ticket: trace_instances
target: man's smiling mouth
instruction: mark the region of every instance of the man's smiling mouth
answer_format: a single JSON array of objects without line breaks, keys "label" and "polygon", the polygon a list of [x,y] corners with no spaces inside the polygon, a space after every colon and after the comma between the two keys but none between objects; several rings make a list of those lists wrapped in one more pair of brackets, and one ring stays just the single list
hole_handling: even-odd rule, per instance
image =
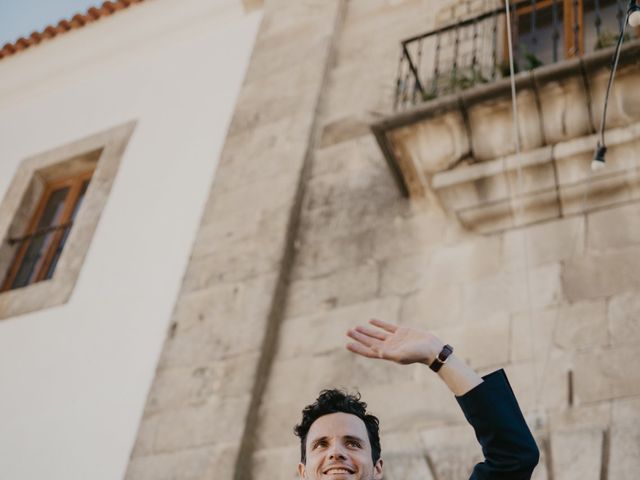
[{"label": "man's smiling mouth", "polygon": [[351,474],[356,473],[352,469],[340,466],[340,467],[336,466],[335,467],[331,467],[326,470],[323,472],[325,475],[338,474]]}]

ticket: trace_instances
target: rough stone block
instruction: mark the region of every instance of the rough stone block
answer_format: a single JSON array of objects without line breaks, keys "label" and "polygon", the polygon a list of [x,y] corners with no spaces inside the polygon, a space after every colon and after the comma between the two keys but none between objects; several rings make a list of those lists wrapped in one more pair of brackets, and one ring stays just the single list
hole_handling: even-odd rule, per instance
[{"label": "rough stone block", "polygon": [[613,407],[613,422],[611,430],[610,453],[608,466],[609,478],[614,479],[635,479],[640,469],[640,417],[640,402],[637,397],[633,399],[615,400]]},{"label": "rough stone block", "polygon": [[538,410],[542,407],[551,408],[565,408],[568,404],[568,372],[571,368],[570,359],[565,355],[554,353],[548,358],[540,358],[533,362],[524,362],[505,366],[505,370],[520,405],[523,411],[531,411]]},{"label": "rough stone block", "polygon": [[167,341],[160,363],[161,368],[184,366],[185,367],[196,367],[213,363],[225,358],[255,351],[260,348],[275,287],[276,274],[252,279],[244,283],[230,284],[220,284],[205,290],[181,296],[173,316],[175,326]]},{"label": "rough stone block", "polygon": [[487,319],[477,319],[472,322],[468,322],[463,325],[454,327],[439,327],[434,330],[437,336],[444,342],[453,345],[457,355],[476,369],[494,366],[501,366],[507,363],[509,359],[509,319],[507,314],[499,314]]},{"label": "rough stone block", "polygon": [[582,430],[600,430],[602,431],[610,427],[611,421],[611,402],[602,402],[597,404],[585,405],[575,405],[563,409],[551,410],[549,424],[551,431]]},{"label": "rough stone block", "polygon": [[226,190],[238,189],[247,184],[256,184],[259,180],[271,179],[272,183],[277,181],[277,177],[292,171],[297,171],[301,168],[307,147],[311,125],[310,116],[303,113],[296,116],[292,116],[251,130],[227,137],[214,178],[215,189]]},{"label": "rough stone block", "polygon": [[603,349],[593,352],[577,355],[575,359],[574,387],[576,400],[581,403],[586,403],[612,399],[625,396],[640,395],[640,370],[636,367],[640,359],[640,350],[637,344],[613,348]]},{"label": "rough stone block", "polygon": [[554,308],[549,309],[525,311],[511,315],[510,358],[511,362],[518,362],[531,361],[535,359],[543,359],[555,352],[557,348],[553,343],[553,337],[558,324],[561,320],[560,315],[560,309]]},{"label": "rough stone block", "polygon": [[430,212],[404,216],[397,215],[388,219],[388,224],[382,228],[383,222],[387,219],[380,218],[381,222],[379,227],[370,232],[373,243],[373,257],[378,260],[392,259],[404,255],[424,253],[430,250],[445,239],[450,228],[445,217],[437,213]]},{"label": "rough stone block", "polygon": [[637,291],[633,291],[614,296],[609,300],[607,312],[612,340],[613,345],[620,345],[630,343],[640,344],[640,296]]},{"label": "rough stone block", "polygon": [[462,319],[462,291],[459,285],[454,283],[444,283],[432,282],[422,287],[418,292],[408,296],[403,303],[400,315],[400,319],[403,324],[422,326],[429,329],[460,323]]},{"label": "rough stone block", "polygon": [[503,242],[503,250],[504,262],[509,270],[522,268],[526,266],[528,254],[528,263],[531,268],[550,262],[556,262],[584,254],[585,230],[585,223],[584,216],[570,218],[560,219],[505,232]]},{"label": "rough stone block", "polygon": [[298,240],[298,248],[291,276],[293,280],[316,277],[333,273],[347,267],[354,267],[360,264],[373,262],[373,237],[371,233],[365,232],[335,237],[333,236],[311,237],[307,235]]},{"label": "rough stone block", "polygon": [[196,406],[205,404],[209,398],[215,395],[226,395],[237,396],[250,393],[255,376],[254,372],[258,362],[259,354],[256,352],[226,359],[211,364],[194,367],[178,367],[158,370],[147,401],[146,410],[147,414],[163,410],[185,406]]},{"label": "rough stone block", "polygon": [[628,291],[640,289],[640,247],[638,246],[605,253],[595,253],[587,256],[575,257],[565,263],[562,274],[562,286],[568,300],[573,302],[579,300],[601,298]]},{"label": "rough stone block", "polygon": [[[468,108],[469,122],[473,136],[472,141],[474,157],[479,160],[487,160],[511,154],[515,151],[515,142],[513,136],[511,104],[511,99],[506,97],[491,102],[479,103]],[[533,91],[528,89],[520,90],[517,98],[522,150],[528,150],[542,146],[542,136],[538,111]],[[492,122],[487,122],[486,118],[491,118]]]},{"label": "rough stone block", "polygon": [[439,378],[426,368],[420,382],[412,381],[401,381],[383,385],[364,385],[360,387],[362,398],[368,405],[368,409],[380,419],[382,434],[395,433],[404,433],[421,429],[436,425],[463,423],[465,419],[456,402],[453,395]]},{"label": "rough stone block", "polygon": [[433,253],[429,269],[430,278],[439,283],[460,282],[471,281],[498,274],[502,265],[502,240],[500,236],[479,237],[479,236],[467,241],[438,248]]},{"label": "rough stone block", "polygon": [[173,452],[134,458],[130,462],[125,478],[127,480],[201,480],[205,478],[214,478],[218,480],[233,480],[235,462],[237,454],[237,445],[217,445],[191,449],[185,449]]},{"label": "rough stone block", "polygon": [[640,204],[635,203],[633,204],[604,210],[592,213],[588,215],[588,229],[587,236],[589,248],[593,250],[605,250],[623,248],[635,245],[640,244]]},{"label": "rough stone block", "polygon": [[314,355],[324,355],[338,351],[344,350],[346,343],[351,341],[346,335],[347,330],[356,326],[366,324],[370,319],[374,318],[397,323],[400,305],[400,299],[396,297],[388,297],[333,309],[327,312],[316,313],[305,316],[287,319],[281,326],[278,348],[278,359],[288,358],[307,357]]},{"label": "rough stone block", "polygon": [[589,107],[586,100],[586,94],[583,81],[580,76],[562,78],[562,81],[554,80],[538,84],[538,96],[540,103],[545,140],[551,144],[577,137],[590,134],[591,130]]},{"label": "rough stone block", "polygon": [[427,456],[434,470],[434,478],[445,480],[458,480],[469,477],[475,464],[481,462],[484,458],[471,425],[456,426],[437,427],[422,432],[421,436]]},{"label": "rough stone block", "polygon": [[291,431],[291,446],[276,448],[268,448],[259,450],[255,452],[252,458],[251,478],[254,480],[272,480],[276,479],[289,480],[299,480],[297,472],[297,466],[300,461],[300,449],[297,437],[294,437]]},{"label": "rough stone block", "polygon": [[589,430],[564,431],[552,433],[551,438],[551,445],[554,480],[600,480],[603,442],[604,435],[602,429],[587,429]]},{"label": "rough stone block", "polygon": [[463,284],[464,318],[481,318],[499,311],[519,312],[526,311],[530,308],[537,309],[557,304],[562,300],[562,286],[560,280],[560,265],[555,263],[531,269],[527,271],[506,272],[474,282]]},{"label": "rough stone block", "polygon": [[569,350],[581,350],[608,345],[608,327],[606,317],[606,305],[604,300],[591,301],[579,302],[571,305],[560,307],[558,314],[558,321],[555,327],[554,341],[557,346]]},{"label": "rough stone block", "polygon": [[145,422],[149,423],[153,433],[153,445],[152,452],[157,453],[165,453],[185,449],[201,447],[214,444],[239,442],[242,434],[250,398],[249,394],[237,397],[211,397],[205,405],[192,407],[184,407],[154,414],[145,417]]},{"label": "rough stone block", "polygon": [[382,452],[382,457],[384,461],[384,478],[390,480],[435,480],[428,463],[426,453],[423,448],[422,441],[417,433],[411,432],[406,432],[403,434],[386,434],[381,438]]},{"label": "rough stone block", "polygon": [[324,311],[340,305],[347,305],[373,299],[378,289],[378,269],[376,264],[367,264],[341,270],[325,276],[311,279],[294,280],[289,287],[285,316],[289,317],[300,316],[311,312]]},{"label": "rough stone block", "polygon": [[390,258],[381,262],[381,295],[401,295],[415,292],[423,287],[429,275],[429,269],[430,253],[419,253],[414,255],[404,256],[397,258]]}]

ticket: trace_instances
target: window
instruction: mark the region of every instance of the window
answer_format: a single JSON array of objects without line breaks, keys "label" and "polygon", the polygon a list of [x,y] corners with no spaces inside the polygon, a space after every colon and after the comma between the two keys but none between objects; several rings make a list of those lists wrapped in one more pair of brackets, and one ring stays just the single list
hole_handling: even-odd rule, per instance
[{"label": "window", "polygon": [[528,2],[520,2],[517,6],[513,28],[514,36],[518,49],[516,56],[520,69],[529,69],[544,64],[550,64],[561,60],[583,55],[598,49],[613,46],[619,32],[620,24],[626,11],[626,2],[618,0],[532,0]]},{"label": "window", "polygon": [[21,237],[8,239],[9,244],[14,245],[17,252],[3,282],[1,291],[19,288],[40,281],[52,278],[59,259],[87,189],[94,170],[90,170],[73,176],[52,182],[46,185],[35,214],[31,220],[27,232]]},{"label": "window", "polygon": [[0,212],[0,320],[64,304],[71,298],[92,239],[117,174],[119,165],[135,127],[135,122],[129,122],[21,160],[5,193],[1,191]]}]

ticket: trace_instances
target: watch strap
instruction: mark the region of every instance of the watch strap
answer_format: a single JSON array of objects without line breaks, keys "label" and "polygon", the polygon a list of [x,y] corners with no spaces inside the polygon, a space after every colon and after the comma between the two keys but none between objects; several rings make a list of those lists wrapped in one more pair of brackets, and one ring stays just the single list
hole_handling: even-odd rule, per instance
[{"label": "watch strap", "polygon": [[447,344],[443,347],[441,351],[431,364],[429,365],[430,369],[434,371],[434,372],[438,372],[441,368],[447,361],[449,357],[453,352],[453,347]]}]

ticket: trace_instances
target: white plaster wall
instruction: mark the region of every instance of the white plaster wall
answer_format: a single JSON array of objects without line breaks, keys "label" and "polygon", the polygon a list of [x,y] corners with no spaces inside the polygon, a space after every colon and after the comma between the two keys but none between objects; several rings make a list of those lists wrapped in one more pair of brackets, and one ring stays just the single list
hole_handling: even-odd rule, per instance
[{"label": "white plaster wall", "polygon": [[199,220],[258,28],[261,13],[244,14],[239,0],[153,0],[0,61],[0,197],[4,194],[21,159],[68,143],[133,119],[138,121],[70,301],[61,307],[0,321],[0,479],[114,480],[123,477]]}]

